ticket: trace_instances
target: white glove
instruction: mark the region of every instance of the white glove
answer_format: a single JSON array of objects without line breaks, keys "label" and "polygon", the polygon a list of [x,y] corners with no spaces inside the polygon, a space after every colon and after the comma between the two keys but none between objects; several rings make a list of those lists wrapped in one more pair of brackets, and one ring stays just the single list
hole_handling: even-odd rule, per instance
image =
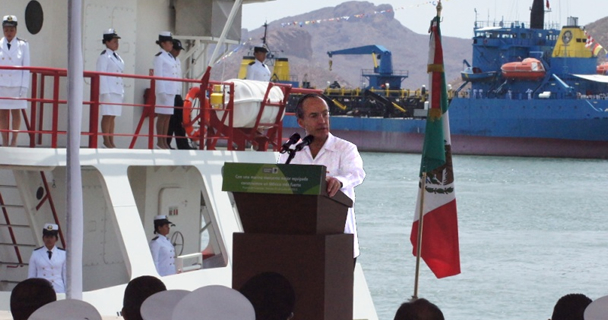
[{"label": "white glove", "polygon": [[25,96],[27,92],[27,88],[23,87],[20,87],[20,90],[19,97],[23,97]]}]

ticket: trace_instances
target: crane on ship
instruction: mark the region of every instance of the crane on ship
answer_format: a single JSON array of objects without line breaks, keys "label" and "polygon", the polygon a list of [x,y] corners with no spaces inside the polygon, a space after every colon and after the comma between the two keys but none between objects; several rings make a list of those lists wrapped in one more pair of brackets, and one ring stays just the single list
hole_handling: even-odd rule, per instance
[{"label": "crane on ship", "polygon": [[410,97],[409,93],[401,89],[401,84],[408,76],[407,71],[393,71],[392,52],[380,45],[368,45],[332,51],[328,51],[330,72],[333,64],[332,56],[341,55],[364,55],[371,54],[373,62],[373,69],[362,69],[361,74],[368,86],[362,89],[346,90],[341,88],[336,81],[324,92],[334,101],[335,107],[330,106],[332,114],[347,114],[358,116],[403,117],[412,115],[414,109],[421,109],[424,101],[419,97]]},{"label": "crane on ship", "polygon": [[371,54],[374,65],[373,70],[369,69],[362,69],[362,76],[368,80],[366,89],[371,89],[382,90],[388,88],[395,90],[399,90],[401,87],[401,83],[408,77],[408,73],[406,72],[400,74],[393,71],[392,55],[391,51],[380,45],[368,45],[363,46],[326,52],[330,59],[330,71],[333,64],[332,57],[336,55],[360,55]]}]

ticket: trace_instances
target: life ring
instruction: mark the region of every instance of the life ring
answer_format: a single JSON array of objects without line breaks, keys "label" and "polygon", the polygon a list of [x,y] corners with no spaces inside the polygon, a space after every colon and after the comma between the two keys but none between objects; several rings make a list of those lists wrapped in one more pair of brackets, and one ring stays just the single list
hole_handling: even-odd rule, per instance
[{"label": "life ring", "polygon": [[194,123],[191,118],[192,111],[192,107],[195,99],[198,99],[198,95],[200,91],[200,86],[195,86],[190,89],[184,100],[182,124],[189,138],[197,138],[199,135],[199,130],[195,131],[193,125]]}]

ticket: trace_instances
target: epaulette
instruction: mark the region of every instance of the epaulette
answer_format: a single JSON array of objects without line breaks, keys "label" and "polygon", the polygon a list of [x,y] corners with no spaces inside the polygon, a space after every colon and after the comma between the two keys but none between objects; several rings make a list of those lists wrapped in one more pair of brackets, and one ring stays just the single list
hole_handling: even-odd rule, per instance
[{"label": "epaulette", "polygon": [[17,36],[17,40],[20,41],[22,41],[27,43],[27,40],[26,39],[18,38]]},{"label": "epaulette", "polygon": [[251,65],[255,64],[255,61],[251,62],[248,64]]},{"label": "epaulette", "polygon": [[160,237],[158,236],[155,237],[151,240],[154,241],[158,239]]},{"label": "epaulette", "polygon": [[158,52],[155,56],[158,56],[162,54],[162,52]]},{"label": "epaulette", "polygon": [[33,250],[35,251],[43,248],[45,246],[40,246],[42,247],[39,247]]},{"label": "epaulette", "polygon": [[58,250],[65,251],[65,249],[60,247],[57,247]]},{"label": "epaulette", "polygon": [[104,55],[106,52],[106,50],[103,50],[100,55]]}]

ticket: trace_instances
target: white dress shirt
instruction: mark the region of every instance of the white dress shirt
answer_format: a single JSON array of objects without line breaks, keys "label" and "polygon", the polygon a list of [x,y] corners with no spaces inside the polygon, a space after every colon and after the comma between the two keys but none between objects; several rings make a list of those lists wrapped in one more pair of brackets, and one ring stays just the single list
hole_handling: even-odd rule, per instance
[{"label": "white dress shirt", "polygon": [[[330,133],[327,140],[314,159],[308,146],[296,153],[295,157],[292,159],[291,164],[300,164],[323,165],[327,167],[327,176],[333,177],[337,179],[343,184],[340,190],[353,200],[353,207],[349,208],[344,232],[349,233],[354,235],[354,241],[353,256],[356,257],[360,254],[357,234],[356,221],[354,210],[355,198],[354,188],[362,183],[365,177],[365,172],[363,169],[363,162],[356,145],[343,139],[334,136]],[[287,160],[288,154],[286,153],[280,155],[279,163],[283,163]]]}]

